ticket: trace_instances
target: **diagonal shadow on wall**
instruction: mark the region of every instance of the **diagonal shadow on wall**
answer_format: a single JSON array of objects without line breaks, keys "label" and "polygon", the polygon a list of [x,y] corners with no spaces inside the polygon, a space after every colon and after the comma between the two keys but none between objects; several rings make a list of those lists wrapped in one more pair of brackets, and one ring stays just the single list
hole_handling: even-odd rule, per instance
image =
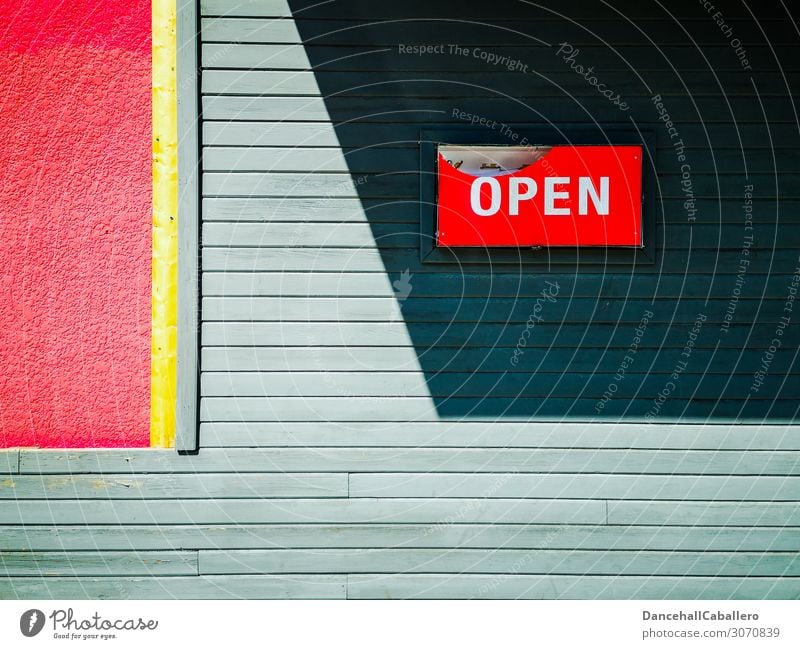
[{"label": "diagonal shadow on wall", "polygon": [[[367,245],[355,242],[347,272],[370,267],[367,259],[377,251],[396,300],[395,318],[404,323],[428,393],[440,417],[669,420],[788,419],[796,415],[784,377],[796,360],[784,354],[771,390],[752,393],[753,372],[764,352],[761,343],[781,308],[778,301],[741,301],[736,319],[723,337],[719,332],[736,269],[718,266],[720,253],[733,260],[738,242],[690,253],[686,230],[672,224],[679,203],[669,185],[660,193],[655,262],[644,264],[555,263],[548,252],[519,251],[501,263],[478,251],[467,261],[453,256],[450,263],[422,262],[419,242],[434,233],[420,231],[420,131],[455,126],[483,136],[491,123],[513,125],[504,136],[511,145],[513,131],[531,126],[575,124],[600,129],[597,123],[659,126],[647,97],[664,77],[663,66],[637,61],[645,71],[633,76],[611,45],[595,48],[597,62],[628,97],[633,109],[624,115],[555,55],[557,41],[586,36],[583,28],[548,11],[516,3],[503,14],[491,3],[461,2],[455,18],[452,3],[289,2],[321,99],[308,95],[308,108],[325,107],[340,147],[320,154],[318,171],[342,170],[349,176],[342,192],[327,192],[331,214],[339,214],[342,198],[356,196],[373,238]],[[696,236],[715,242],[729,233],[712,224],[695,227]],[[623,40],[632,26],[621,21],[605,24],[611,36]],[[659,176],[676,173],[675,160],[658,157]],[[751,285],[754,297],[773,287]]]}]

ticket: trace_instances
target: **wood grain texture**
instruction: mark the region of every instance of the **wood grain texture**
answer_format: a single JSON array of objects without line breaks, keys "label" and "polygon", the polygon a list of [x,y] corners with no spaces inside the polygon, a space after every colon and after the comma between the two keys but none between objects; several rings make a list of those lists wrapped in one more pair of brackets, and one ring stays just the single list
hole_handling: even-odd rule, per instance
[{"label": "wood grain texture", "polygon": [[[588,368],[585,373],[575,371],[566,377],[557,371],[538,373],[535,379],[529,373],[500,371],[500,376],[483,367],[480,372],[441,371],[431,368],[429,376],[422,376],[413,365],[407,371],[364,371],[359,368],[354,371],[303,371],[299,370],[258,372],[204,372],[201,388],[202,397],[259,398],[284,397],[350,397],[424,398],[430,395],[440,399],[464,397],[480,398],[487,395],[520,399],[537,398],[569,398],[600,399],[615,379],[614,368]],[[674,399],[713,399],[719,395],[721,383],[731,390],[746,391],[753,382],[752,375],[746,372],[716,376],[705,369],[684,373],[679,384],[671,391]],[[670,378],[671,374],[631,372],[639,384],[623,383],[615,393],[615,398],[655,400]],[[763,398],[770,400],[789,397],[780,390]],[[506,349],[506,359],[513,353]]]},{"label": "wood grain texture", "polygon": [[626,473],[705,475],[800,476],[800,453],[789,451],[706,451],[586,449],[566,448],[555,449],[531,448],[525,449],[503,448],[382,448],[376,447],[310,448],[207,449],[197,456],[186,457],[168,453],[154,453],[150,450],[66,451],[23,452],[21,470],[23,474],[162,473],[181,473],[192,474],[214,472],[244,473],[277,472],[281,473],[330,472],[445,472],[514,473],[549,472],[616,473],[624,466]]},{"label": "wood grain texture", "polygon": [[48,578],[32,577],[0,580],[0,599],[117,599],[261,599],[344,599],[346,580],[343,576],[283,575],[270,576],[211,577],[207,576],[158,578],[148,577],[128,577],[121,579],[113,577]]},{"label": "wood grain texture", "polygon": [[290,550],[203,550],[199,552],[200,571],[204,574],[323,573],[345,573],[349,574],[389,572],[398,574],[427,573],[533,574],[624,575],[737,577],[766,576],[787,578],[800,576],[800,556],[796,553],[751,553],[683,552],[551,550],[546,548],[531,550],[496,549],[492,551],[453,549],[445,553],[438,550],[414,549],[318,549],[310,551]]},{"label": "wood grain texture", "polygon": [[199,474],[179,474],[175,473],[147,474],[129,473],[125,474],[79,475],[74,474],[56,475],[20,475],[11,480],[0,481],[0,499],[10,500],[33,499],[59,500],[70,499],[136,499],[183,498],[189,500],[201,498],[257,498],[347,497],[348,493],[347,476],[342,474],[265,473],[240,475],[235,473],[206,473]]},{"label": "wood grain texture", "polygon": [[[305,122],[294,120],[281,121],[230,121],[224,120],[204,121],[202,130],[204,145],[292,147],[342,147],[340,139],[352,147],[367,147],[379,145],[395,145],[418,146],[420,125],[405,123],[386,124],[366,122],[333,125],[329,122]],[[712,130],[702,124],[682,123],[680,131],[685,143],[706,152],[720,163],[724,160],[729,164],[738,164],[747,153],[754,150],[775,150],[790,149],[796,145],[798,135],[796,126],[790,123],[745,123],[732,122],[716,124]],[[657,129],[655,135],[657,144],[665,150],[673,145],[667,129]],[[531,126],[529,118],[521,117],[508,123],[510,128],[522,131]],[[447,120],[438,115],[431,115],[427,127],[437,128],[447,126]],[[723,200],[742,200],[731,196],[721,196]],[[774,213],[776,206],[772,203],[770,212]]]},{"label": "wood grain texture", "polygon": [[[61,503],[55,509],[49,502],[38,500],[0,501],[0,525],[19,524],[21,508],[24,508],[26,525],[120,525],[214,524],[225,525],[256,524],[359,523],[363,524],[420,523],[432,526],[447,525],[453,522],[499,524],[513,523],[518,524],[604,524],[606,520],[606,503],[597,500],[537,499],[420,499],[408,498],[374,499],[347,498],[343,499],[227,499],[187,501],[174,499],[149,501],[133,500],[90,501],[72,500]],[[755,507],[762,506],[762,515],[773,521],[781,518],[779,525],[799,525],[785,515],[797,506],[788,505],[768,517],[770,507],[760,503],[750,510],[751,520],[743,515],[741,525],[750,525]]]},{"label": "wood grain texture", "polygon": [[754,525],[773,526],[793,525],[800,520],[800,504],[796,501],[784,503],[741,503],[733,501],[721,503],[689,502],[659,502],[626,501],[608,503],[608,523],[613,524],[648,524],[671,525],[691,524],[708,525]]},{"label": "wood grain texture", "polygon": [[[516,421],[586,421],[586,413],[594,411],[599,397],[582,398],[554,396],[528,399],[518,396],[497,396],[451,397],[434,399],[430,397],[361,397],[342,393],[334,397],[206,397],[201,400],[200,416],[202,422],[228,421],[232,422],[363,421],[381,422],[454,420],[467,418],[491,421],[500,418]],[[797,420],[797,406],[791,394],[792,383],[782,382],[779,398],[752,399],[743,404],[739,399],[708,399],[674,396],[660,408],[657,419],[649,419],[654,399],[608,401],[598,421],[629,423],[680,423],[692,424],[707,423],[710,409],[718,419],[750,424],[762,423],[768,415],[772,423],[791,423]]]},{"label": "wood grain texture", "polygon": [[459,522],[448,524],[386,524],[378,522],[365,524],[327,524],[261,525],[246,524],[228,525],[98,525],[88,534],[85,526],[58,526],[36,525],[0,527],[0,551],[56,551],[197,550],[309,548],[467,548],[489,550],[495,549],[628,550],[763,552],[796,552],[799,527],[635,526],[625,525],[476,524]]},{"label": "wood grain texture", "polygon": [[201,428],[205,447],[324,447],[371,446],[386,447],[589,448],[701,450],[800,450],[800,436],[792,426],[712,424],[700,425],[666,424],[661,425],[585,423],[531,423],[455,421],[451,422],[389,422],[385,424],[357,422],[342,422],[204,423]]},{"label": "wood grain texture", "polygon": [[5,474],[15,474],[19,472],[19,450],[15,449],[5,450],[0,451],[0,475]]},{"label": "wood grain texture", "polygon": [[353,599],[657,599],[661,600],[680,599],[796,599],[800,591],[800,578],[781,578],[671,577],[629,577],[625,576],[603,577],[582,576],[462,575],[396,575],[386,574],[355,577],[348,579],[348,598]]},{"label": "wood grain texture", "polygon": [[617,500],[636,499],[700,501],[732,500],[741,501],[793,501],[800,488],[800,479],[781,477],[728,476],[630,475],[593,475],[560,473],[556,475],[509,474],[489,475],[459,474],[381,474],[355,474],[350,477],[350,497],[470,497],[515,498],[597,498]]},{"label": "wood grain texture", "polygon": [[194,575],[198,574],[197,553],[160,551],[146,552],[120,552],[116,551],[98,552],[17,552],[1,551],[0,556],[0,577],[19,577],[110,576],[161,576]]}]

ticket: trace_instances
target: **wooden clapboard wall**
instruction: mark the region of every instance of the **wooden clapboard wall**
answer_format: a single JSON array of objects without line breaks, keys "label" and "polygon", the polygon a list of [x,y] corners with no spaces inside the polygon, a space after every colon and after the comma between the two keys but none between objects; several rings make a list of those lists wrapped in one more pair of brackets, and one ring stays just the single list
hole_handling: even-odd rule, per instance
[{"label": "wooden clapboard wall", "polygon": [[[745,71],[719,26],[694,2],[542,3],[410,0],[401,3],[202,0],[203,122],[201,449],[196,457],[153,451],[11,451],[0,454],[1,597],[418,597],[793,598],[800,595],[800,437],[796,429],[798,327],[788,326],[758,394],[749,389],[782,315],[798,261],[798,125],[791,92],[798,82],[797,35],[778,2],[760,2],[757,22],[743,5],[724,9],[754,71]],[[454,109],[517,125],[613,123],[655,131],[658,205],[654,262],[640,266],[558,265],[527,256],[522,263],[423,263],[419,253],[419,128],[466,124],[452,114]],[[679,163],[650,97],[660,93],[686,145],[697,208],[696,222],[687,222]],[[529,64],[529,73],[509,72],[473,56],[400,54],[399,43],[476,46]],[[564,40],[581,50],[577,59],[627,100],[631,111],[620,112],[555,54]],[[559,295],[548,303],[517,367],[508,362],[545,281],[558,281]],[[652,424],[643,421],[680,359],[698,312],[706,316],[687,364]],[[736,287],[744,240],[744,185],[753,184],[753,242],[744,281]],[[614,379],[645,310],[653,310],[634,360],[621,380]],[[739,292],[731,328],[720,329],[735,287]],[[595,406],[615,380],[618,388],[599,414]]]}]

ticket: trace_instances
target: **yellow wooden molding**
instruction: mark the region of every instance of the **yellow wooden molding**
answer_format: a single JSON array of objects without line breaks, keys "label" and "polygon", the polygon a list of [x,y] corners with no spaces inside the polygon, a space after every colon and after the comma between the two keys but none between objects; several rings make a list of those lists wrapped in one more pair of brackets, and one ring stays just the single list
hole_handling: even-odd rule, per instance
[{"label": "yellow wooden molding", "polygon": [[175,442],[177,367],[177,275],[178,241],[177,236],[178,198],[177,151],[176,0],[152,0],[152,119],[153,175],[152,280],[151,394],[150,447],[173,447]]}]

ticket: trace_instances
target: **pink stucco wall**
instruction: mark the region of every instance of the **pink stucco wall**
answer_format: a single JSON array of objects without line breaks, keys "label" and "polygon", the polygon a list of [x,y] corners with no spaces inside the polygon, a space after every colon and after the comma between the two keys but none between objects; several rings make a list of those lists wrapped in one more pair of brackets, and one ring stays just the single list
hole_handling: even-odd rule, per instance
[{"label": "pink stucco wall", "polygon": [[24,0],[0,5],[0,297],[0,446],[85,447],[149,446],[151,194],[151,26],[150,0]]}]

